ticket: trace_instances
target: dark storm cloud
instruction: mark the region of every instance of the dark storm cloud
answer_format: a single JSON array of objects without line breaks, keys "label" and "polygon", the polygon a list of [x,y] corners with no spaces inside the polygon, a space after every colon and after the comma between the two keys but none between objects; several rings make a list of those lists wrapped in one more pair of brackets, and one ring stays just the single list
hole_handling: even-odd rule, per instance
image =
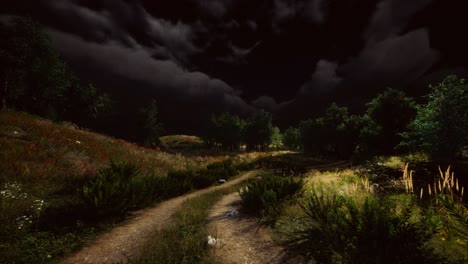
[{"label": "dark storm cloud", "polygon": [[299,91],[299,95],[301,96],[305,95],[320,94],[328,93],[343,80],[338,76],[336,72],[339,64],[325,60],[318,60],[315,71],[312,75],[310,80],[301,87]]},{"label": "dark storm cloud", "polygon": [[424,29],[420,29],[408,33],[402,36],[391,37],[367,47],[354,59],[339,68],[349,79],[359,83],[379,83],[383,85],[398,84],[402,85],[415,80],[423,75],[438,59],[438,53],[431,49],[428,32]]},{"label": "dark storm cloud", "polygon": [[368,45],[399,35],[416,13],[422,10],[434,0],[383,0],[378,3],[377,8],[373,16],[372,16],[370,24],[365,33],[365,38],[368,44]]},{"label": "dark storm cloud", "polygon": [[151,86],[155,95],[162,94],[170,94],[173,96],[190,98],[194,100],[199,100],[205,98],[209,98],[217,104],[223,103],[226,110],[241,112],[247,112],[253,109],[239,97],[239,91],[237,91],[219,79],[214,79],[203,73],[199,72],[190,72],[184,69],[174,62],[170,60],[155,60],[148,51],[142,48],[133,48],[125,47],[115,42],[111,42],[104,44],[92,42],[88,42],[76,36],[62,32],[49,29],[49,33],[59,49],[64,56],[77,63],[86,63],[90,70],[95,70],[99,72],[107,71],[124,79],[128,79],[142,82]]},{"label": "dark storm cloud", "polygon": [[105,42],[109,37],[111,38],[118,39],[128,44],[128,36],[118,28],[116,24],[113,22],[111,14],[108,12],[100,12],[84,7],[78,5],[70,1],[53,0],[45,2],[47,8],[60,20],[58,27],[65,27],[70,31],[92,41],[101,42]]},{"label": "dark storm cloud", "polygon": [[[55,44],[74,65],[87,65],[89,72],[104,73],[109,72],[130,83],[134,80],[143,84],[155,94],[165,94],[184,99],[180,102],[198,101],[215,109],[224,108],[232,111],[247,112],[259,107],[290,119],[290,113],[321,112],[326,105],[340,96],[372,97],[387,85],[403,90],[439,69],[436,67],[450,67],[454,65],[441,65],[449,52],[454,60],[460,61],[460,50],[466,50],[456,34],[445,30],[446,25],[456,24],[454,19],[446,21],[443,15],[453,13],[453,5],[443,0],[180,0],[140,0],[42,0],[42,21],[50,28]],[[445,13],[439,14],[438,9],[448,8]],[[457,22],[460,32],[464,24]],[[129,92],[138,88],[128,87]],[[414,17],[421,17],[418,23]],[[438,20],[431,19],[437,14]],[[458,49],[452,51],[454,44]]]},{"label": "dark storm cloud", "polygon": [[54,0],[52,1],[47,1],[47,7],[51,9],[64,23],[70,24],[69,28],[73,28],[72,33],[80,35],[86,39],[101,43],[111,40],[121,42],[129,47],[144,46],[153,50],[156,57],[177,60],[182,63],[188,62],[188,56],[200,51],[193,43],[193,38],[194,34],[193,30],[195,26],[185,24],[180,21],[173,23],[164,19],[155,18],[136,2],[130,3],[122,1],[100,1],[102,8],[98,11],[82,6],[70,0]]},{"label": "dark storm cloud", "polygon": [[[429,34],[427,28],[419,28],[405,33],[407,26],[414,14],[424,9],[432,1],[426,0],[405,1],[401,0],[382,0],[377,6],[368,23],[362,30],[363,45],[358,53],[340,61],[331,60],[326,58],[319,59],[311,73],[310,78],[299,89],[294,100],[281,103],[282,107],[276,109],[286,109],[283,111],[297,114],[305,108],[313,107],[317,111],[333,101],[351,103],[353,99],[360,104],[378,91],[388,86],[392,86],[396,88],[401,88],[415,82],[425,74],[437,62],[440,57],[438,52],[431,48]],[[277,105],[275,101],[262,99],[262,105],[270,106]],[[288,115],[282,112],[283,117]]]},{"label": "dark storm cloud", "polygon": [[352,83],[355,85],[405,85],[422,76],[439,58],[439,54],[431,48],[429,36],[427,29],[423,28],[416,29],[405,34],[402,34],[413,16],[425,8],[433,0],[415,0],[411,1],[401,0],[382,0],[378,4],[363,35],[365,42],[365,46],[355,58],[350,58],[347,63],[342,66],[337,70],[347,77],[347,83]]},{"label": "dark storm cloud", "polygon": [[204,1],[197,0],[193,0],[193,1],[198,7],[201,14],[208,15],[215,17],[220,18],[226,15],[231,7],[232,7],[235,1],[233,0],[202,0]]},{"label": "dark storm cloud", "polygon": [[[405,84],[419,77],[427,71],[438,60],[438,53],[431,49],[428,33],[426,29],[415,30],[406,34],[400,35],[414,15],[425,7],[433,0],[416,0],[412,1],[402,0],[382,0],[378,4],[376,9],[370,19],[369,24],[364,30],[363,37],[365,41],[365,45],[357,56],[348,58],[346,64],[340,65],[324,60],[320,60],[310,80],[301,87],[298,95],[316,94],[333,91],[340,84],[350,85],[374,84],[379,82],[383,85],[390,84]],[[338,78],[337,72],[344,76]],[[357,89],[350,86],[349,89]]]},{"label": "dark storm cloud", "polygon": [[324,2],[328,0],[312,0],[308,1],[286,0],[274,0],[273,19],[278,22],[281,22],[282,20],[286,20],[297,17],[305,18],[307,20],[317,23],[323,23],[325,18]]},{"label": "dark storm cloud", "polygon": [[281,108],[288,102],[279,103],[272,97],[264,95],[252,101],[252,105],[259,109],[262,109],[269,112],[274,113],[275,113],[281,110]]}]

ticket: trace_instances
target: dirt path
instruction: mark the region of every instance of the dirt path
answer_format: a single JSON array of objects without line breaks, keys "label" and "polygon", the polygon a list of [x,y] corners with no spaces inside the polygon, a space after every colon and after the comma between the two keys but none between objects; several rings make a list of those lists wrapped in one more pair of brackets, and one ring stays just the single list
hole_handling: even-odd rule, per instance
[{"label": "dirt path", "polygon": [[241,199],[238,193],[236,192],[225,196],[217,203],[213,207],[209,215],[210,222],[208,228],[210,234],[217,239],[217,244],[213,247],[212,254],[216,263],[231,264],[256,264],[267,263],[271,264],[288,263],[283,248],[275,244],[268,229],[260,226],[255,218],[247,217],[241,213],[237,214],[231,212],[237,212],[240,207],[239,203]]},{"label": "dirt path", "polygon": [[[225,196],[218,202],[213,207],[210,212],[208,229],[211,236],[218,240],[212,250],[212,255],[216,263],[229,264],[262,264],[266,263],[271,264],[287,264],[304,263],[303,259],[299,257],[290,256],[285,252],[284,248],[276,244],[272,239],[270,230],[260,225],[255,218],[244,215],[240,209],[240,204],[241,198],[237,191]],[[310,167],[309,170],[314,170],[337,169],[350,166],[350,162],[345,161],[337,162]],[[307,263],[314,264],[313,259]]]},{"label": "dirt path", "polygon": [[175,198],[161,203],[154,207],[139,211],[134,213],[134,217],[126,223],[109,231],[101,235],[94,241],[76,253],[62,260],[61,263],[66,264],[77,263],[81,264],[90,263],[123,263],[128,262],[128,259],[138,256],[139,251],[148,239],[150,234],[155,230],[159,230],[165,227],[169,224],[172,215],[184,201],[198,196],[204,194],[232,186],[254,176],[256,172],[252,171],[242,175],[237,178],[222,185],[212,187]]}]

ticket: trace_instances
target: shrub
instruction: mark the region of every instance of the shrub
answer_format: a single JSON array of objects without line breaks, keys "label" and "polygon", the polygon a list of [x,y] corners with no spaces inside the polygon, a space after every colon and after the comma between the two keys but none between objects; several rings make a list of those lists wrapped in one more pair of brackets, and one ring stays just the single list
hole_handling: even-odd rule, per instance
[{"label": "shrub", "polygon": [[214,176],[218,178],[222,178],[227,179],[239,173],[239,171],[236,165],[232,159],[228,159],[220,162],[213,163],[207,166],[205,173]]},{"label": "shrub", "polygon": [[197,189],[205,188],[217,182],[218,179],[228,179],[235,175],[239,174],[239,170],[237,165],[232,159],[228,159],[223,161],[210,164],[204,169],[198,171],[194,174],[192,179],[193,187]]},{"label": "shrub", "polygon": [[193,178],[195,178],[197,174],[195,170],[187,169],[189,170],[177,171],[173,171],[169,172],[167,178],[163,180],[163,184],[165,192],[165,196],[171,197],[183,194],[193,189]]},{"label": "shrub", "polygon": [[282,206],[284,202],[293,198],[302,188],[303,184],[302,180],[297,181],[292,178],[287,178],[268,174],[264,174],[260,179],[250,181],[245,187],[240,189],[239,193],[242,199],[242,206],[246,211],[257,214],[274,223],[281,212]]},{"label": "shrub", "polygon": [[286,238],[286,245],[301,252],[305,255],[312,255],[319,263],[430,263],[435,261],[434,255],[424,250],[424,244],[435,232],[435,226],[428,221],[429,217],[422,215],[419,220],[414,219],[415,206],[413,200],[399,197],[376,198],[372,196],[367,197],[362,204],[350,197],[324,193],[323,189],[314,188],[303,208],[306,214],[300,226],[287,230],[284,234]]},{"label": "shrub", "polygon": [[96,216],[119,216],[128,211],[133,205],[137,194],[135,190],[137,186],[133,180],[139,173],[138,167],[131,163],[111,161],[110,167],[101,170],[96,177],[83,187],[82,192],[82,197],[84,201]]}]

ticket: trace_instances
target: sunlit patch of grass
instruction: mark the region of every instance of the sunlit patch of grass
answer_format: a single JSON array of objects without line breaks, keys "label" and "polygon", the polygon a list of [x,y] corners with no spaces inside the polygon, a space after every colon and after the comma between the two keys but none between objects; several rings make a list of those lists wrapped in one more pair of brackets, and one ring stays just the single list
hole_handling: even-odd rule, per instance
[{"label": "sunlit patch of grass", "polygon": [[388,157],[380,157],[376,158],[376,161],[378,165],[385,166],[394,169],[403,169],[405,165],[405,162],[403,158],[399,156],[392,156]]},{"label": "sunlit patch of grass", "polygon": [[318,171],[313,171],[306,175],[305,182],[305,191],[307,194],[307,190],[311,190],[319,186],[323,189],[327,191],[337,191],[341,195],[351,195],[356,198],[363,199],[370,193],[374,193],[374,185],[370,182],[368,178],[361,176],[356,169],[343,169],[345,170],[326,171],[322,172]]}]

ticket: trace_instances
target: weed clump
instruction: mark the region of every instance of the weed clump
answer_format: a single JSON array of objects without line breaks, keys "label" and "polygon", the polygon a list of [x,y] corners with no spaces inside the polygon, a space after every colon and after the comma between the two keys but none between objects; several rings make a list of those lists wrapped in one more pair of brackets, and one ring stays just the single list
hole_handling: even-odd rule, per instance
[{"label": "weed clump", "polygon": [[239,190],[239,193],[242,199],[242,207],[248,212],[261,215],[266,222],[274,223],[280,214],[284,203],[290,200],[294,199],[295,195],[301,191],[303,184],[302,179],[296,180],[290,177],[284,177],[268,174],[263,174],[260,179],[251,180],[247,185]]}]

